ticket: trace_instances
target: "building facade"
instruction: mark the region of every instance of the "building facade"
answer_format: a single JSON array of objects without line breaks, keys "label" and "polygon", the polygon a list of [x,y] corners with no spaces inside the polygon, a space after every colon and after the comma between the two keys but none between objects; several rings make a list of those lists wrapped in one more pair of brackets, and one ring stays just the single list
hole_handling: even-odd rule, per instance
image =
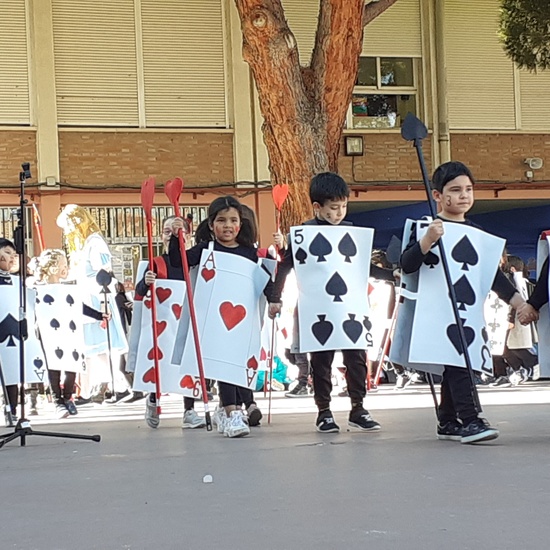
[{"label": "building facade", "polygon": [[[103,227],[111,243],[133,247],[143,243],[143,226],[139,222],[140,184],[148,175],[162,182],[179,175],[186,182],[182,203],[200,221],[210,200],[221,194],[235,194],[257,211],[263,244],[268,244],[275,223],[269,186],[268,160],[261,133],[262,120],[250,71],[242,59],[240,21],[232,0],[1,0],[0,11],[0,232],[9,233],[9,210],[19,205],[19,164],[30,161],[34,178],[28,182],[27,195],[40,211],[47,246],[60,246],[61,234],[54,221],[58,210],[70,202],[99,209],[105,221]],[[527,200],[547,201],[550,197],[550,74],[519,71],[504,54],[497,37],[499,0],[399,0],[366,28],[357,81],[342,140],[339,170],[352,187],[352,210],[422,201],[424,197],[415,151],[400,136],[399,124],[410,110],[427,123],[430,132],[424,146],[429,168],[452,158],[468,163],[478,179],[477,200],[515,205]],[[281,0],[304,65],[309,60],[316,26],[318,0]],[[161,192],[157,196],[159,208],[169,204]],[[347,138],[355,138],[347,144],[358,154],[346,155]]]}]

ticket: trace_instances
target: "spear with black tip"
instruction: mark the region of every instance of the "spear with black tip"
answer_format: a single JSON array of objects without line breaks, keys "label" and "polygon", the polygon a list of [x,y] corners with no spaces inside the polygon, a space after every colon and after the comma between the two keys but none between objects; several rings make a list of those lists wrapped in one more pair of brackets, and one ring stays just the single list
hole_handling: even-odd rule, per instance
[{"label": "spear with black tip", "polygon": [[[458,307],[456,293],[452,281],[444,245],[441,238],[436,243],[439,248],[441,261],[450,298],[454,317],[457,327],[461,349],[469,375],[471,393],[475,408],[477,413],[482,412],[475,380],[474,372],[468,350],[468,345]],[[427,137],[428,133],[426,126],[413,113],[408,113],[404,120],[401,130],[402,137],[407,141],[411,141],[416,150],[432,219],[436,219],[437,215],[437,211],[435,203],[432,197],[430,183],[422,148],[422,140]],[[437,399],[435,393],[432,374],[428,372],[428,378],[436,406],[436,413],[438,410]]]}]

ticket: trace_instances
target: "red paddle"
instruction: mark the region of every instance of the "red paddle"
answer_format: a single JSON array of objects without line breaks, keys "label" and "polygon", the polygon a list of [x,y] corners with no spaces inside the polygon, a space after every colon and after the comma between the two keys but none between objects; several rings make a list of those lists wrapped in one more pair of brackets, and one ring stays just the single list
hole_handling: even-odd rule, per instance
[{"label": "red paddle", "polygon": [[[178,237],[180,252],[185,281],[193,334],[200,381],[202,391],[205,413],[206,427],[208,431],[212,431],[212,426],[208,403],[208,396],[205,377],[196,316],[193,297],[193,291],[189,274],[189,269],[186,252],[183,232],[179,229]],[[181,178],[176,178],[165,183],[165,193],[174,209],[174,213],[177,217],[181,217],[180,213],[179,200],[183,186],[183,182]]]},{"label": "red paddle", "polygon": [[[154,271],[153,239],[152,230],[152,212],[155,190],[155,179],[151,177],[143,182],[141,189],[141,200],[146,219],[149,263],[149,270]],[[161,410],[160,403],[161,391],[159,361],[159,355],[158,340],[156,306],[154,283],[151,286],[151,309],[152,321],[153,343],[153,353],[157,412],[160,416]]]}]

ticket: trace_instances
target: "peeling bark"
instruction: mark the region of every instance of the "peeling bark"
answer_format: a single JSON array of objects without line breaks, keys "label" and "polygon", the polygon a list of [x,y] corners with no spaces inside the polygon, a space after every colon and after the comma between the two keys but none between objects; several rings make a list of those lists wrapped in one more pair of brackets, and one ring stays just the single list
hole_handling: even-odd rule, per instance
[{"label": "peeling bark", "polygon": [[285,230],[311,216],[311,205],[309,199],[309,181],[315,174],[326,171],[336,171],[340,140],[356,77],[363,36],[363,25],[387,9],[397,0],[382,0],[374,4],[364,5],[364,0],[320,0],[320,9],[315,44],[310,66],[300,67],[296,40],[286,21],[281,0],[235,0],[240,19],[243,36],[243,57],[250,67],[257,87],[261,112],[264,118],[262,130],[269,157],[269,166],[272,185],[288,182],[290,191],[282,210],[282,225]]}]

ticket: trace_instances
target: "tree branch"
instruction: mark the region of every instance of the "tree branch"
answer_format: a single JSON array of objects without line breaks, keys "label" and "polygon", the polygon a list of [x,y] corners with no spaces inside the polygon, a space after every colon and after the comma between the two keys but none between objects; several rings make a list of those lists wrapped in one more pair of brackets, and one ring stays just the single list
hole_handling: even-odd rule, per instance
[{"label": "tree branch", "polygon": [[385,11],[394,4],[398,0],[379,0],[377,1],[372,1],[364,6],[363,15],[363,25],[365,26]]}]

